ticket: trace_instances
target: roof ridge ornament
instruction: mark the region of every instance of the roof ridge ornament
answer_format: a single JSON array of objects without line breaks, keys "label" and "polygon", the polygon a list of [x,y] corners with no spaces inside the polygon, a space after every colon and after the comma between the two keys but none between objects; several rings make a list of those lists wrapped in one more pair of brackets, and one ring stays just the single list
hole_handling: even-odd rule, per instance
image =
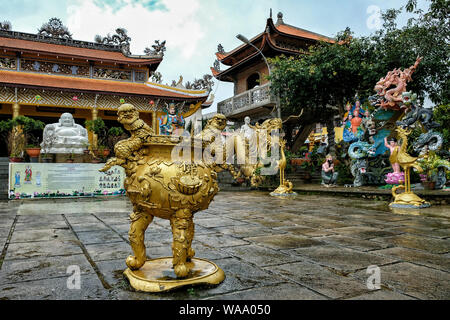
[{"label": "roof ridge ornament", "polygon": [[218,72],[220,72],[220,64],[218,60],[216,59],[213,64],[213,69],[217,71]]},{"label": "roof ridge ornament", "polygon": [[160,42],[160,40],[155,40],[155,44],[151,46],[154,49],[149,49],[151,48],[147,47],[144,49],[144,53],[149,56],[157,55],[164,56],[164,52],[166,51],[166,40]]},{"label": "roof ridge ornament", "polygon": [[61,20],[55,17],[50,19],[49,20],[46,24],[45,22],[38,31],[38,35],[48,36],[48,37],[64,39],[72,39],[72,35],[69,31],[67,27],[63,24]]},{"label": "roof ridge ornament", "polygon": [[95,42],[101,44],[112,45],[116,45],[120,47],[122,51],[122,53],[126,56],[131,55],[130,47],[130,43],[131,39],[127,34],[127,30],[124,28],[118,28],[114,31],[117,33],[111,36],[109,33],[107,36],[103,37],[99,35],[95,35]]},{"label": "roof ridge ornament", "polygon": [[277,16],[277,20],[276,24],[277,26],[280,25],[284,24],[283,18],[283,14],[282,12],[278,12]]},{"label": "roof ridge ornament", "polygon": [[223,54],[225,53],[224,47],[219,43],[217,48],[218,52],[218,53]]},{"label": "roof ridge ornament", "polygon": [[6,20],[2,22],[0,22],[0,30],[5,31],[11,31],[12,27],[12,26],[11,22],[10,22]]}]

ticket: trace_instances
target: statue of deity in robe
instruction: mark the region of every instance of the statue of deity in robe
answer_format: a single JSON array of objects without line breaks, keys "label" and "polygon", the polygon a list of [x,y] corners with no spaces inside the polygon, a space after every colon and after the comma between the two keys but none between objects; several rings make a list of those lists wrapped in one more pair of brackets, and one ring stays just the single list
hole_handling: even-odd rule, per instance
[{"label": "statue of deity in robe", "polygon": [[255,131],[250,124],[250,117],[246,116],[244,119],[244,125],[242,125],[240,129],[240,133],[244,135],[244,139],[245,138],[249,141],[251,141],[255,134]]},{"label": "statue of deity in robe", "polygon": [[175,103],[170,103],[167,114],[163,116],[159,119],[160,135],[181,135],[184,129],[185,122],[182,115],[179,115],[176,110]]}]

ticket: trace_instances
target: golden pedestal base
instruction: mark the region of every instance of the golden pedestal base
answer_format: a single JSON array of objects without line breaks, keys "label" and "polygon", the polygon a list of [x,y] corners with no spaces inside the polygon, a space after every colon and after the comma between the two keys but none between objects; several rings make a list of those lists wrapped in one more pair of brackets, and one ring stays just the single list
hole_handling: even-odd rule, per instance
[{"label": "golden pedestal base", "polygon": [[225,279],[225,275],[222,269],[212,262],[204,259],[196,258],[192,258],[192,262],[193,266],[187,278],[177,279],[172,267],[172,257],[164,257],[155,259],[147,260],[145,264],[138,270],[130,270],[129,268],[124,271],[124,275],[128,278],[132,287],[138,291],[149,292],[163,292],[186,286],[199,285],[203,284],[210,285],[215,285],[219,284]]},{"label": "golden pedestal base", "polygon": [[390,203],[389,206],[393,208],[410,208],[414,209],[421,208],[425,208],[430,207],[430,203],[422,199],[418,196],[415,194],[411,192],[406,192],[404,193],[398,194],[394,196],[394,202]]}]

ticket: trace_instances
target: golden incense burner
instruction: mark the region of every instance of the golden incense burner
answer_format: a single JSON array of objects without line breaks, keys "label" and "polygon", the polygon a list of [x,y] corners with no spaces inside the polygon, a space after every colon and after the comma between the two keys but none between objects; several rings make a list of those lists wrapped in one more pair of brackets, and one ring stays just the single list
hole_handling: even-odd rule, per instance
[{"label": "golden incense burner", "polygon": [[[194,235],[194,213],[207,209],[210,203],[219,190],[217,182],[217,172],[228,169],[228,165],[206,160],[201,156],[207,147],[215,146],[209,154],[213,156],[228,148],[238,149],[244,147],[238,137],[229,140],[228,146],[217,138],[211,138],[225,128],[226,118],[222,115],[218,115],[213,118],[199,136],[191,139],[181,136],[158,136],[153,134],[153,130],[139,118],[139,113],[135,107],[129,104],[124,104],[118,108],[118,120],[131,134],[130,138],[118,142],[115,146],[115,157],[110,159],[100,171],[106,171],[114,165],[122,166],[125,170],[126,176],[124,186],[133,206],[133,211],[130,215],[131,223],[129,233],[130,244],[133,252],[126,260],[128,268],[124,273],[135,289],[148,292],[160,292],[186,285],[201,284],[219,284],[225,279],[224,272],[215,264],[203,259],[194,258],[195,252],[191,246]],[[154,218],[169,219],[173,236],[172,257],[147,260],[144,233]],[[183,145],[181,157],[174,161],[174,155],[180,156],[179,145]],[[254,165],[254,170],[259,165]]]}]

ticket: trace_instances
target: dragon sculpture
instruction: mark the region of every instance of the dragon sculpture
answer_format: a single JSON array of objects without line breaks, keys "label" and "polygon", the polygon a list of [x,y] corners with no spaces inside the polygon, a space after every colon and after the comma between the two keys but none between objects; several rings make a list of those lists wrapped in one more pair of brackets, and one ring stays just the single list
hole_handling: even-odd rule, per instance
[{"label": "dragon sculpture", "polygon": [[95,42],[101,44],[114,45],[119,46],[124,54],[125,55],[131,55],[130,47],[130,43],[131,39],[127,34],[127,30],[123,28],[118,28],[114,31],[117,33],[111,36],[109,33],[107,36],[103,37],[99,35],[95,35]]},{"label": "dragon sculpture", "polygon": [[375,105],[380,107],[386,110],[387,109],[399,110],[400,106],[403,102],[402,95],[406,90],[407,82],[412,81],[412,74],[414,73],[423,57],[418,57],[414,65],[402,71],[399,69],[395,69],[389,72],[385,77],[380,79],[375,86],[376,95],[370,98],[371,101],[375,102]]},{"label": "dragon sculpture", "polygon": [[155,40],[155,44],[151,46],[154,49],[151,49],[147,47],[144,49],[144,53],[147,55],[151,56],[152,55],[159,55],[164,56],[164,54],[166,50],[166,40],[160,42],[160,40]]}]

